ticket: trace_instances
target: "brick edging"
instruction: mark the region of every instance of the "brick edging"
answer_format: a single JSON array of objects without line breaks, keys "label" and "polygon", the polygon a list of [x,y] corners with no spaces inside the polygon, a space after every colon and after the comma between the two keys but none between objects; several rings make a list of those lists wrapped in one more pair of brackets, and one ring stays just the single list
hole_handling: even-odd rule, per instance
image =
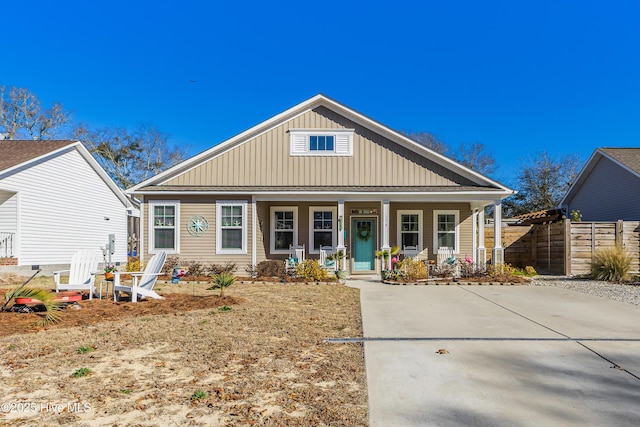
[{"label": "brick edging", "polygon": [[435,280],[420,282],[401,282],[386,280],[382,280],[382,283],[390,285],[405,285],[418,286],[416,285],[425,286],[454,286],[458,285],[471,286],[517,286],[522,285],[522,283],[506,282],[481,282],[461,281],[455,282],[451,280],[441,281],[433,281]]}]

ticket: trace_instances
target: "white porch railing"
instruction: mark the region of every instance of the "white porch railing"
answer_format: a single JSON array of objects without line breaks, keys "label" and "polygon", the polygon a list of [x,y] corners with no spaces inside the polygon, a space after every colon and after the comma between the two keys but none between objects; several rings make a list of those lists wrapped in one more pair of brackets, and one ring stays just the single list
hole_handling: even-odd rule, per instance
[{"label": "white porch railing", "polygon": [[0,257],[4,258],[13,257],[15,256],[15,233],[0,232]]}]

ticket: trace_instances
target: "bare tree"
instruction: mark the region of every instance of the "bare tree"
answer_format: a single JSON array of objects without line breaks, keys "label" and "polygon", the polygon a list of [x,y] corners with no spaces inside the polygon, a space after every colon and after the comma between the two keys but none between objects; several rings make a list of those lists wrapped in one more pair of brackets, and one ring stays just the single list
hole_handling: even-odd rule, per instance
[{"label": "bare tree", "polygon": [[444,142],[440,140],[432,134],[428,132],[421,131],[415,132],[405,132],[401,132],[401,133],[416,142],[440,154],[446,155],[446,154],[450,149],[449,145]]},{"label": "bare tree", "polygon": [[111,127],[92,130],[85,124],[80,124],[75,130],[74,137],[83,141],[101,165],[118,185],[123,188],[127,188],[152,176],[184,160],[186,154],[182,149],[169,146],[168,136],[160,131],[156,126],[148,124],[140,124],[132,131],[125,128]]},{"label": "bare tree", "polygon": [[582,161],[577,155],[569,155],[554,159],[545,152],[541,152],[528,160],[526,164],[523,164],[517,179],[518,183],[519,194],[505,200],[504,208],[506,216],[513,216],[541,210],[557,208],[563,196],[575,180],[579,172]]},{"label": "bare tree", "polygon": [[447,156],[467,167],[477,172],[487,175],[495,172],[495,160],[491,155],[486,152],[486,146],[478,142],[470,144],[462,143],[455,149],[450,145],[440,140],[429,132],[420,131],[418,132],[401,132],[406,136],[416,142],[436,152]]},{"label": "bare tree", "polygon": [[68,137],[69,131],[68,126],[71,120],[71,114],[65,111],[62,105],[54,101],[50,109],[43,109],[40,101],[35,95],[24,88],[12,87],[8,90],[3,84],[0,88],[0,131],[5,134],[5,139],[31,139],[36,140]]},{"label": "bare tree", "polygon": [[487,175],[492,174],[495,170],[495,160],[491,155],[487,154],[485,145],[477,142],[469,144],[463,143],[459,146],[457,151],[453,156],[454,159],[465,166],[477,172]]}]

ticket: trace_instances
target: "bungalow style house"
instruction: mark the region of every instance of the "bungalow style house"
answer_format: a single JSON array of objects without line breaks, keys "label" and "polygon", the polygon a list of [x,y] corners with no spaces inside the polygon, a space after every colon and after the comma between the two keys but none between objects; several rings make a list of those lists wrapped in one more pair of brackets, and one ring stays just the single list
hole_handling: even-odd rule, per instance
[{"label": "bungalow style house", "polygon": [[55,141],[1,140],[0,145],[0,265],[4,265],[3,269],[25,269],[37,265],[48,270],[69,264],[73,253],[84,248],[98,251],[107,244],[110,234],[115,235],[115,251],[112,258],[112,262],[127,262],[127,219],[133,208],[127,198],[81,143],[76,141]]},{"label": "bungalow style house", "polygon": [[615,221],[619,220],[634,221],[640,220],[640,206],[636,202],[640,197],[640,148],[598,148],[592,154],[574,182],[560,203],[560,207],[569,215],[574,211],[579,211],[583,221]]},{"label": "bungalow style house", "polygon": [[[348,253],[344,267],[352,274],[376,273],[375,251],[388,249],[392,246],[416,246],[422,254],[434,259],[440,246],[452,247],[454,254],[472,256],[479,262],[486,262],[484,243],[484,207],[494,204],[496,236],[500,236],[501,199],[513,195],[514,191],[415,142],[395,131],[323,95],[317,95],[133,187],[126,192],[141,200],[141,241],[139,252],[143,259],[161,250],[178,256],[183,260],[220,263],[232,260],[242,266],[270,259],[286,259],[291,245],[304,245],[307,258],[317,258],[322,244]],[[492,259],[502,262],[503,251],[498,237]]]}]

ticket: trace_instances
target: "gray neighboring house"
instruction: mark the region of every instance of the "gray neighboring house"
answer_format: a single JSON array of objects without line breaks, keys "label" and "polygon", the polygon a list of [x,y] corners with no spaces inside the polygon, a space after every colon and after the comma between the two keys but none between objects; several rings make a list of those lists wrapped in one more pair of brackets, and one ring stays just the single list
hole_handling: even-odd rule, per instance
[{"label": "gray neighboring house", "polygon": [[560,207],[570,214],[572,210],[580,211],[583,221],[615,221],[619,220],[632,221],[640,220],[640,167],[640,148],[597,148],[579,174],[576,180],[560,203]]}]

